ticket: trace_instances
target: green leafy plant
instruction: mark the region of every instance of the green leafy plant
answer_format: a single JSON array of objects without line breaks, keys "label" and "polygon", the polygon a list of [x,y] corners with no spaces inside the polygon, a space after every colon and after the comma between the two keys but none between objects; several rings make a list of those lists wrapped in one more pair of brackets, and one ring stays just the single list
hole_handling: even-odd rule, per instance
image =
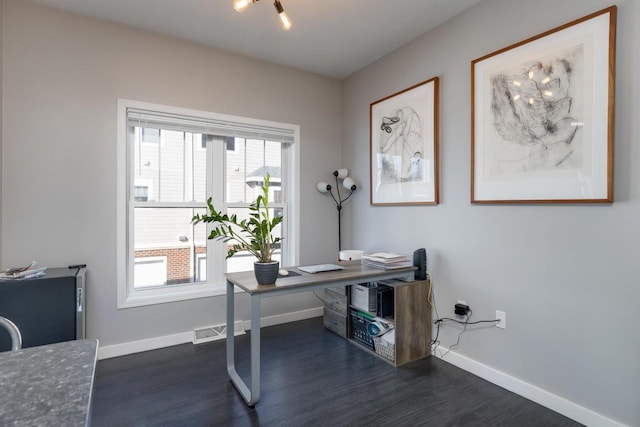
[{"label": "green leafy plant", "polygon": [[269,213],[269,187],[270,175],[266,174],[262,188],[262,192],[250,206],[249,219],[238,220],[237,214],[229,215],[215,209],[209,197],[207,201],[209,213],[203,215],[197,214],[192,219],[192,224],[205,223],[213,223],[213,228],[207,238],[227,242],[236,242],[228,247],[226,258],[230,258],[238,252],[246,250],[255,256],[261,264],[271,262],[273,253],[282,238],[272,236],[272,230],[284,220],[282,216],[271,217]]}]

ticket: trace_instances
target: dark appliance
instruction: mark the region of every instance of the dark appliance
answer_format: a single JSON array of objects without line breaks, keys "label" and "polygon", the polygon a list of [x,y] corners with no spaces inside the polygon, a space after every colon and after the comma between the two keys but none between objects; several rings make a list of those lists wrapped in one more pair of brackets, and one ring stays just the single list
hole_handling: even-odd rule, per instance
[{"label": "dark appliance", "polygon": [[[13,321],[20,330],[22,337],[22,348],[26,348],[53,343],[85,338],[85,268],[68,268],[47,268],[45,276],[29,279],[0,281],[0,315]],[[11,350],[11,337],[7,330],[0,328],[0,351]]]}]

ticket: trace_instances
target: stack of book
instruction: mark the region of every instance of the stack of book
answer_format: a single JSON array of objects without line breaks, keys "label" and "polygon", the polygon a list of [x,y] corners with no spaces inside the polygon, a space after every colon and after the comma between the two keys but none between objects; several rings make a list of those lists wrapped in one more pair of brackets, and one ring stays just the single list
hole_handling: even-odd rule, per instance
[{"label": "stack of book", "polygon": [[362,264],[372,267],[386,270],[404,268],[413,266],[413,262],[407,256],[391,253],[382,252],[363,256]]},{"label": "stack of book", "polygon": [[40,277],[45,275],[46,267],[37,267],[35,261],[28,266],[20,267],[13,267],[6,270],[0,272],[0,280],[11,280],[28,279],[33,278]]}]

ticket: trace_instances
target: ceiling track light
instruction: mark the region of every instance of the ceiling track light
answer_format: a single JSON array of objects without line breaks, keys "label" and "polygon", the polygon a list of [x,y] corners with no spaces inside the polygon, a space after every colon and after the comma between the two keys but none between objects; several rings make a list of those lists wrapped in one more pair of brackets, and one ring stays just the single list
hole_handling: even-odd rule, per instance
[{"label": "ceiling track light", "polygon": [[249,5],[258,0],[234,0],[233,2],[233,6],[236,11],[241,12],[245,11],[248,7]]},{"label": "ceiling track light", "polygon": [[[292,25],[291,20],[285,11],[280,1],[276,0],[274,2],[274,6],[277,12],[281,28],[285,30],[290,30]],[[233,0],[233,6],[236,11],[242,12],[248,8],[251,4],[260,1],[258,0]]]},{"label": "ceiling track light", "polygon": [[289,17],[284,10],[280,1],[279,0],[275,0],[274,5],[278,14],[279,19],[280,21],[280,25],[283,30],[290,30],[291,26],[292,26],[291,21]]}]

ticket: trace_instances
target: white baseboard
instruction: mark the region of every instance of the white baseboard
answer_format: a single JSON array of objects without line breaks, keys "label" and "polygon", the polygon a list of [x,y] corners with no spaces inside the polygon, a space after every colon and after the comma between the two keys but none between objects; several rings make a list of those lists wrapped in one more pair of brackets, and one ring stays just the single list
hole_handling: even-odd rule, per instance
[{"label": "white baseboard", "polygon": [[566,399],[526,382],[502,372],[455,352],[451,351],[442,359],[441,355],[447,352],[448,348],[438,347],[434,353],[435,356],[462,369],[501,387],[539,404],[587,426],[612,427],[620,427],[625,425]]},{"label": "white baseboard", "polygon": [[98,359],[100,360],[136,353],[162,348],[185,343],[192,342],[193,335],[193,331],[189,331],[176,334],[158,337],[107,346],[100,346],[98,352]]},{"label": "white baseboard", "polygon": [[[322,316],[323,316],[323,307],[317,307],[315,308],[292,312],[271,316],[261,318],[261,327],[266,327],[286,323]],[[250,320],[245,320],[244,323],[245,330],[251,330]]]},{"label": "white baseboard", "polygon": [[[189,331],[171,335],[157,337],[114,345],[99,347],[98,354],[98,359],[101,360],[130,354],[152,350],[175,345],[187,343],[192,343],[193,337],[193,331]],[[323,307],[315,308],[261,318],[261,326],[265,327],[322,316],[323,314]],[[250,329],[250,321],[244,320],[245,329]]]}]

